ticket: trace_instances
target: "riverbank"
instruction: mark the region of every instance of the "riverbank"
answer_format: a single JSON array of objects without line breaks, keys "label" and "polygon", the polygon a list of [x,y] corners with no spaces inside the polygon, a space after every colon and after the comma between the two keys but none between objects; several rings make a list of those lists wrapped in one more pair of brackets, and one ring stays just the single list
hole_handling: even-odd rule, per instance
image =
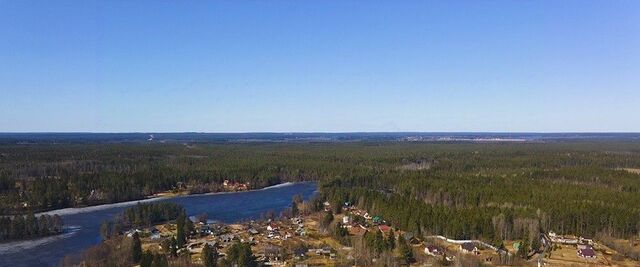
[{"label": "riverbank", "polygon": [[[265,190],[282,187],[290,186],[297,183],[292,182],[286,182],[258,189],[236,192],[230,192],[226,191],[220,192],[214,192],[199,194],[179,194],[168,192],[159,193],[144,199],[134,200],[107,204],[103,204],[92,206],[73,208],[68,208],[46,211],[35,214],[36,216],[45,215],[67,215],[83,213],[118,207],[125,207],[137,204],[138,203],[144,203],[182,197],[202,195],[214,195],[235,193],[250,192]],[[296,182],[299,183],[311,183],[309,182]]]},{"label": "riverbank", "polygon": [[[108,205],[71,209],[64,209],[65,214],[61,216],[67,226],[78,227],[78,231],[53,238],[45,239],[29,240],[17,245],[13,248],[6,248],[0,252],[0,266],[59,266],[60,260],[69,255],[76,255],[101,242],[100,231],[100,225],[105,221],[112,220],[121,214],[127,208],[123,205],[135,205],[138,201],[124,203],[116,203]],[[285,183],[251,191],[232,193],[217,193],[179,196],[175,197],[150,200],[148,201],[169,202],[178,204],[184,207],[190,217],[206,213],[209,219],[225,223],[237,223],[250,220],[256,220],[261,218],[263,214],[273,213],[278,214],[290,206],[292,198],[297,195],[301,195],[304,199],[308,199],[316,193],[318,187],[312,182],[303,182],[299,183]],[[48,212],[62,212],[58,210]]]}]

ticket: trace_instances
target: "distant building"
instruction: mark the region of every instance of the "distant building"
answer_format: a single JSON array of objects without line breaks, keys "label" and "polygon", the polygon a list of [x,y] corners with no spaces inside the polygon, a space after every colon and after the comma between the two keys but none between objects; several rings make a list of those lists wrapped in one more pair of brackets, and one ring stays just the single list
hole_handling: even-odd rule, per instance
[{"label": "distant building", "polygon": [[381,225],[377,228],[379,228],[379,230],[385,234],[387,234],[391,229],[391,227],[387,225]]},{"label": "distant building", "polygon": [[267,259],[269,260],[278,261],[282,259],[282,249],[279,247],[274,245],[268,244],[270,245],[265,246],[264,250],[264,254]]},{"label": "distant building", "polygon": [[595,252],[591,246],[587,245],[578,245],[577,248],[577,255],[581,257],[591,259],[596,258],[596,256]]},{"label": "distant building", "polygon": [[278,226],[275,224],[272,223],[268,225],[267,228],[268,231],[274,231],[278,230]]},{"label": "distant building", "polygon": [[478,249],[476,245],[471,242],[465,242],[460,245],[460,250],[461,248],[462,252],[469,253],[474,253],[478,252]]},{"label": "distant building", "polygon": [[444,254],[444,250],[436,246],[432,245],[428,245],[429,246],[425,247],[425,250],[424,250],[426,254],[434,256],[440,256]]}]

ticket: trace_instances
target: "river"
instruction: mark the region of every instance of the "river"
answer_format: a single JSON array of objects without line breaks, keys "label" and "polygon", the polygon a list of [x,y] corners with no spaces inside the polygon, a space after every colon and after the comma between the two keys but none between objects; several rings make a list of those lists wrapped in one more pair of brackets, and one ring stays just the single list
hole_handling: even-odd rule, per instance
[{"label": "river", "polygon": [[[68,233],[39,239],[6,243],[0,243],[0,266],[56,266],[65,255],[74,254],[100,242],[99,228],[103,221],[112,219],[128,207],[135,205],[136,201],[131,202],[111,204],[85,208],[74,208],[48,212],[49,214],[58,213],[63,219],[66,227],[70,229]],[[304,182],[306,183],[288,183],[254,191],[231,193],[220,193],[152,199],[147,201],[170,202],[182,205],[190,216],[205,213],[209,214],[207,218],[229,223],[250,219],[256,219],[266,212],[272,210],[278,213],[290,206],[293,196],[300,193],[306,200],[317,192],[316,183]]]}]

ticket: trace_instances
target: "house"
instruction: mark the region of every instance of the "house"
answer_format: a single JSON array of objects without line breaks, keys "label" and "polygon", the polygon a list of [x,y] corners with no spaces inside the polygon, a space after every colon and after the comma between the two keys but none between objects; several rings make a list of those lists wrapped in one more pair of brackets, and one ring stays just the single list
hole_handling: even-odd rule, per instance
[{"label": "house", "polygon": [[134,232],[135,233],[138,233],[139,234],[143,232],[139,229],[133,229],[126,232],[126,234],[127,237],[133,237]]},{"label": "house", "polygon": [[248,233],[251,235],[256,235],[260,233],[254,228],[250,228],[249,230],[248,228]]},{"label": "house", "polygon": [[578,245],[577,255],[584,258],[592,259],[596,258],[596,256],[595,252],[591,246],[587,245]]},{"label": "house", "polygon": [[292,223],[300,225],[301,224],[303,224],[303,219],[299,217],[296,217],[291,219]]},{"label": "house", "polygon": [[476,245],[471,242],[465,242],[460,245],[460,249],[465,253],[477,253],[478,251],[478,249]]},{"label": "house", "polygon": [[331,204],[327,201],[326,200],[323,204],[324,208],[324,210],[328,212],[331,211]]},{"label": "house", "polygon": [[381,225],[378,227],[381,232],[385,234],[389,233],[389,232],[391,229],[391,227],[387,225]]},{"label": "house", "polygon": [[514,242],[512,246],[514,250],[519,251],[521,247],[521,243],[519,242]]},{"label": "house", "polygon": [[415,238],[415,237],[414,233],[410,232],[404,232],[402,235],[405,240],[408,241],[409,241]]},{"label": "house", "polygon": [[272,223],[268,225],[267,228],[268,231],[276,231],[278,230],[278,226]]},{"label": "house", "polygon": [[374,224],[380,224],[382,221],[381,217],[377,216],[374,216],[372,219]]},{"label": "house", "polygon": [[160,231],[155,227],[151,227],[149,230],[151,240],[152,239],[157,239],[161,238]]},{"label": "house", "polygon": [[433,245],[427,245],[429,246],[425,247],[425,250],[424,250],[426,254],[434,256],[440,256],[444,254],[444,250],[440,248]]},{"label": "house", "polygon": [[591,237],[585,237],[581,236],[580,238],[579,236],[579,243],[584,244],[586,244],[593,245],[594,241],[593,243],[593,238]]},{"label": "house", "polygon": [[232,234],[224,234],[219,237],[220,241],[224,243],[228,243],[234,241],[236,238],[236,236]]},{"label": "house", "polygon": [[351,223],[351,219],[350,216],[344,216],[342,219],[342,223],[346,225],[349,225]]},{"label": "house", "polygon": [[300,236],[305,236],[306,234],[306,230],[305,232],[304,228],[299,228],[297,229],[296,229],[295,233]]},{"label": "house", "polygon": [[416,238],[414,233],[410,232],[404,232],[402,235],[405,240],[411,245],[420,245],[421,243],[420,239]]},{"label": "house", "polygon": [[306,258],[306,254],[308,251],[308,249],[304,247],[299,247],[295,249],[294,249],[293,253],[294,257],[298,260]]},{"label": "house", "polygon": [[211,228],[207,225],[203,225],[205,226],[200,227],[200,231],[199,232],[201,236],[203,236],[210,235],[212,232]]},{"label": "house", "polygon": [[278,261],[282,259],[282,249],[279,247],[278,246],[269,244],[270,245],[265,246],[264,250],[264,254],[267,259],[271,260]]},{"label": "house", "polygon": [[352,228],[348,228],[349,235],[350,234],[356,236],[364,236],[367,231],[367,229],[363,227],[350,227]]}]

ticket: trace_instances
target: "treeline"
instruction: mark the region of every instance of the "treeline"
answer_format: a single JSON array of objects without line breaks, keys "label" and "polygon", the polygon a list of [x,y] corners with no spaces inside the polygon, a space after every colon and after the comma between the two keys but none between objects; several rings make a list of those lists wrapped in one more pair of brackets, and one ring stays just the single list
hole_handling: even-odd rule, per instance
[{"label": "treeline", "polygon": [[159,203],[139,203],[135,206],[126,209],[123,213],[123,220],[127,225],[140,227],[143,226],[150,226],[157,223],[173,220],[185,212],[184,208],[178,204],[167,202],[163,202]]},{"label": "treeline", "polygon": [[[169,202],[151,203],[139,203],[136,205],[126,209],[113,221],[106,221],[102,223],[100,230],[103,239],[108,239],[115,235],[121,234],[123,231],[134,228],[143,227],[148,227],[156,224],[174,220],[181,221],[184,225],[186,218],[186,211],[181,205]],[[184,235],[182,239],[184,241]]]},{"label": "treeline", "polygon": [[47,236],[61,233],[63,230],[63,222],[60,216],[56,215],[42,215],[37,217],[32,214],[25,216],[0,217],[0,241],[34,238]]},{"label": "treeline", "polygon": [[501,143],[420,143],[392,142],[203,144],[188,145],[166,144],[90,144],[50,145],[0,145],[0,211],[5,214],[30,210],[57,208],[135,199],[183,185],[190,188],[213,190],[226,179],[238,182],[249,182],[253,189],[285,181],[320,180],[322,193],[332,204],[348,200],[382,216],[396,226],[422,235],[441,234],[456,238],[477,238],[498,244],[502,240],[522,239],[526,235],[533,237],[537,232],[553,230],[559,233],[592,236],[601,232],[616,237],[627,237],[639,234],[640,225],[640,175],[622,170],[626,168],[640,169],[640,142],[570,142],[513,144]]}]

